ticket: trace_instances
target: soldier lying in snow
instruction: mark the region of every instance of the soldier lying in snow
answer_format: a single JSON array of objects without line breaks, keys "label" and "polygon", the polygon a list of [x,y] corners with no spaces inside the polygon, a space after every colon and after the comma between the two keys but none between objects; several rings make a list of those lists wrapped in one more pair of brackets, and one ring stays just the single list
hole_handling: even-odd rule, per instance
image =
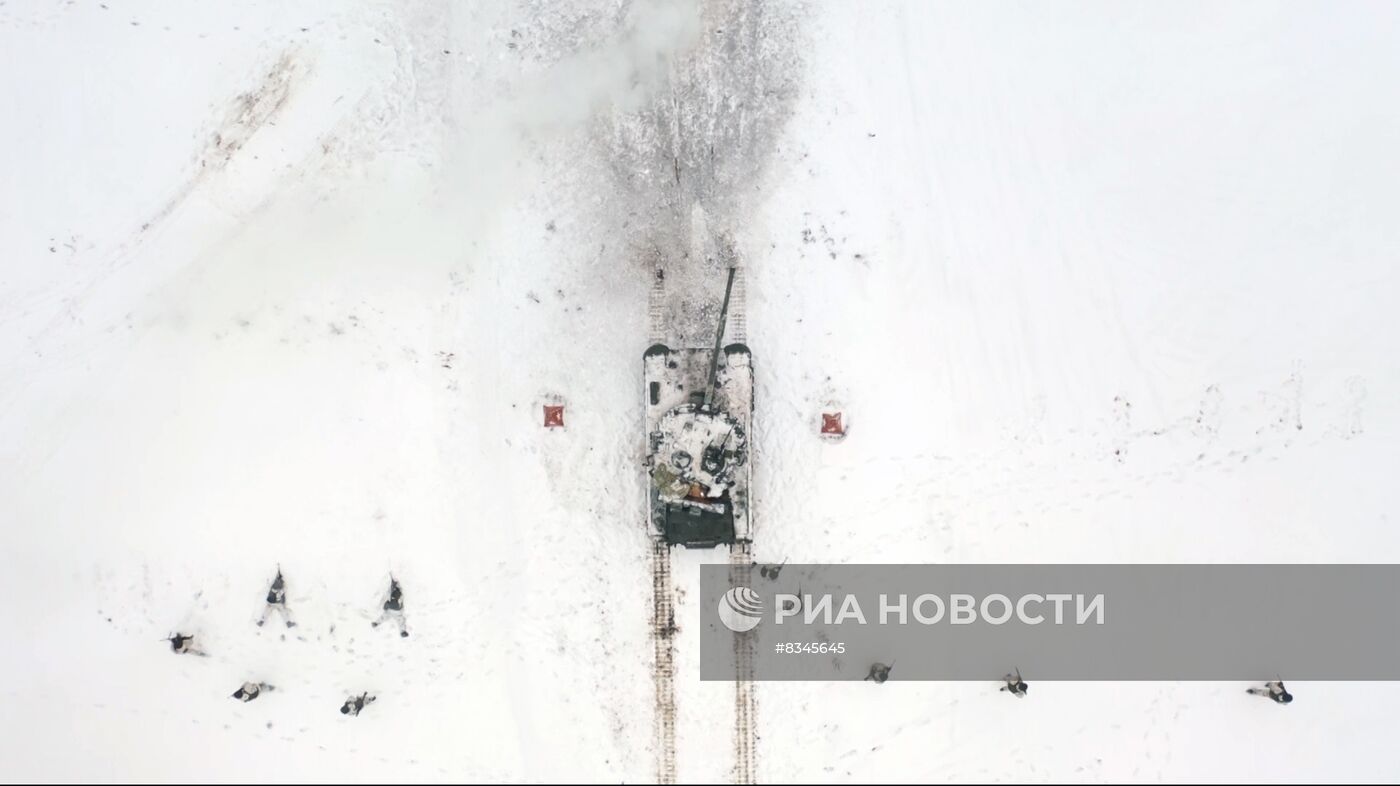
[{"label": "soldier lying in snow", "polygon": [[296,625],[286,604],[285,582],[279,568],[277,574],[268,591],[265,608],[256,623],[259,627],[263,626],[272,612],[276,611],[281,614],[287,627],[292,628]]},{"label": "soldier lying in snow", "polygon": [[1009,674],[1004,677],[1006,684],[999,689],[1005,691],[1018,698],[1024,698],[1028,690],[1028,684],[1023,681],[1018,669],[1013,674]]},{"label": "soldier lying in snow", "polygon": [[272,691],[274,686],[261,682],[245,682],[239,689],[232,694],[232,698],[237,699],[246,703],[256,699],[264,691]]},{"label": "soldier lying in snow", "polygon": [[1256,687],[1247,689],[1247,693],[1254,695],[1263,696],[1271,699],[1279,704],[1289,704],[1293,699],[1292,695],[1287,691],[1281,680],[1269,681],[1263,688]]},{"label": "soldier lying in snow", "polygon": [[170,642],[172,651],[176,654],[189,654],[199,656],[205,656],[206,654],[194,645],[194,635],[177,633],[165,640]]},{"label": "soldier lying in snow", "polygon": [[339,711],[343,714],[348,715],[358,716],[365,706],[375,701],[376,697],[372,696],[367,693],[362,693],[361,695],[347,699]]},{"label": "soldier lying in snow", "polygon": [[379,618],[371,623],[373,627],[377,627],[382,623],[391,618],[396,620],[401,637],[408,637],[409,633],[406,628],[406,623],[403,606],[403,595],[399,583],[391,575],[391,583],[388,597],[383,605],[383,612]]}]

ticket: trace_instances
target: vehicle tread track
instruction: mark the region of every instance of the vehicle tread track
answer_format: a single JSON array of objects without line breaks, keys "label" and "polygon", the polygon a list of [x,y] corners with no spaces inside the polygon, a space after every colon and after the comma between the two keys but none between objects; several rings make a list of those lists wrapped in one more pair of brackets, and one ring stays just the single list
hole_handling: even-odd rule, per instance
[{"label": "vehicle tread track", "polygon": [[656,781],[662,784],[675,784],[676,774],[674,656],[673,640],[676,633],[670,547],[663,538],[653,537],[652,542],[652,575],[653,605],[651,638],[654,646],[655,728],[655,743],[657,755]]},{"label": "vehicle tread track", "polygon": [[732,343],[747,343],[746,314],[746,280],[745,269],[741,264],[737,269],[732,299],[730,317],[727,331]]},{"label": "vehicle tread track", "polygon": [[[756,784],[756,744],[757,740],[756,701],[753,679],[754,651],[754,636],[747,634],[734,636],[734,650],[736,669],[735,692],[735,723],[734,732],[735,764],[733,779],[736,784]],[[730,586],[752,586],[753,562],[751,541],[740,541],[731,547],[730,574]]]},{"label": "vehicle tread track", "polygon": [[650,339],[650,344],[664,344],[666,340],[666,320],[663,311],[665,300],[665,288],[664,271],[658,267],[653,276],[653,282],[649,296],[648,313],[648,328]]}]

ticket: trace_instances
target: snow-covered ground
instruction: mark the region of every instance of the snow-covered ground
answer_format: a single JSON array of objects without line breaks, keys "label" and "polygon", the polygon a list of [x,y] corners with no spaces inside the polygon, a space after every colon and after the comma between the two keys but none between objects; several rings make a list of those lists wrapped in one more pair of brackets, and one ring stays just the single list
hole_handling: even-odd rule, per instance
[{"label": "snow-covered ground", "polygon": [[[1400,438],[1400,224],[1399,6],[1389,3],[853,3],[512,0],[490,3],[73,1],[0,3],[0,360],[0,588],[5,598],[0,758],[6,779],[647,781],[655,776],[640,374],[652,264],[701,278],[717,236],[731,237],[746,267],[748,340],[757,372],[756,556],[805,562],[1387,562],[1400,560],[1393,475]],[[1289,682],[1299,700],[1283,710],[1225,683],[1056,683],[1031,676],[1033,698],[1013,703],[993,683],[760,684],[757,773],[760,780],[1393,780],[1394,685]],[[733,686],[702,683],[685,635],[696,565],[724,554],[679,554],[678,769],[682,781],[726,777],[732,762]],[[404,583],[410,638],[371,628],[391,572]],[[279,563],[300,627],[253,626]],[[834,444],[813,435],[827,401],[845,408],[850,437]],[[160,639],[193,631],[211,657],[177,658]],[[356,719],[335,712],[346,696],[368,689],[380,699]],[[249,705],[228,697],[247,678],[279,687]],[[567,428],[542,429],[541,404],[565,402]]]}]

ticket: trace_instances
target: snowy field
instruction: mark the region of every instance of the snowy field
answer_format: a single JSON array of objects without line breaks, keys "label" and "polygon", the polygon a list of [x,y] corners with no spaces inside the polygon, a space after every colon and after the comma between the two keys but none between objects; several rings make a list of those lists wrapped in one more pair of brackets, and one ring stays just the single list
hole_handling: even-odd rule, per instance
[{"label": "snowy field", "polygon": [[[0,592],[4,592],[0,779],[645,782],[656,777],[641,401],[650,273],[658,259],[696,286],[717,287],[702,261],[730,237],[746,269],[748,341],[757,371],[755,556],[804,562],[1400,562],[1400,319],[1400,3],[985,3],[698,0],[242,0],[5,0],[0,11]],[[1037,682],[1025,702],[997,693],[997,665],[986,683],[759,684],[757,770],[759,781],[1395,781],[1396,684],[1289,682],[1298,701],[1282,709],[1226,683]],[[699,682],[685,592],[713,554],[678,553],[677,774],[682,781],[726,780],[733,765],[733,686]],[[298,627],[253,624],[280,564]],[[372,626],[392,574],[403,583],[409,638]],[[828,401],[845,410],[851,433],[837,444],[814,435]],[[163,638],[192,632],[209,657],[175,657]],[[278,687],[247,705],[228,696],[246,679]],[[541,428],[542,404],[565,403],[566,429]],[[379,700],[353,719],[336,708],[362,690]],[[702,303],[676,317],[704,321]]]}]

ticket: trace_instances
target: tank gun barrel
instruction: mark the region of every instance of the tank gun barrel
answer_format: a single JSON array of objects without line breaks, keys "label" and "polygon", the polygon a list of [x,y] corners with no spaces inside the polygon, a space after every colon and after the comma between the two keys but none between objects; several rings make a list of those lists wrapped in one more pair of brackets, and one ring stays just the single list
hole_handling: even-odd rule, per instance
[{"label": "tank gun barrel", "polygon": [[731,265],[728,269],[728,275],[723,303],[719,317],[719,322],[715,340],[714,350],[711,358],[705,400],[705,406],[710,406],[713,402],[717,379],[718,362],[726,327],[727,315],[731,294],[736,272],[736,268]]}]

